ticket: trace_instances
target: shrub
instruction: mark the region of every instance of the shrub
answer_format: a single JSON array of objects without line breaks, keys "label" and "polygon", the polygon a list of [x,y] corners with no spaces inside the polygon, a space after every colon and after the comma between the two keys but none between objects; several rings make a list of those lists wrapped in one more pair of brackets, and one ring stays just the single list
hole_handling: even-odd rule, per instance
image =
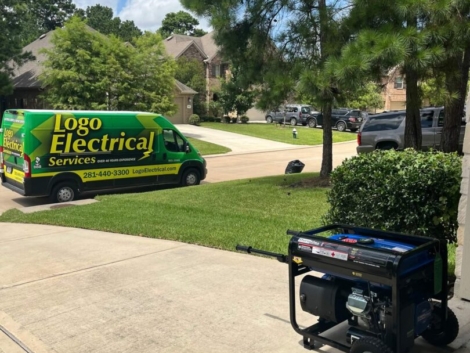
[{"label": "shrub", "polygon": [[220,123],[222,120],[221,118],[217,117],[215,119],[214,117],[214,122]]},{"label": "shrub", "polygon": [[324,223],[336,223],[353,225],[445,239],[450,242],[456,242],[458,205],[460,196],[461,168],[461,159],[455,154],[448,154],[440,152],[419,152],[409,149],[402,152],[390,151],[378,151],[353,157],[346,160],[331,173],[331,181],[332,187],[328,195],[330,210],[323,218]]},{"label": "shrub", "polygon": [[242,124],[243,123],[245,124],[248,123],[249,119],[249,117],[248,117],[244,115],[244,117],[243,115],[240,119]]},{"label": "shrub", "polygon": [[235,118],[231,118],[231,123],[237,123],[237,120],[239,119]]},{"label": "shrub", "polygon": [[189,118],[189,124],[194,125],[199,125],[200,121],[200,119],[198,115],[196,114],[192,114]]},{"label": "shrub", "polygon": [[231,119],[229,116],[224,116],[223,118],[225,123],[230,123]]}]

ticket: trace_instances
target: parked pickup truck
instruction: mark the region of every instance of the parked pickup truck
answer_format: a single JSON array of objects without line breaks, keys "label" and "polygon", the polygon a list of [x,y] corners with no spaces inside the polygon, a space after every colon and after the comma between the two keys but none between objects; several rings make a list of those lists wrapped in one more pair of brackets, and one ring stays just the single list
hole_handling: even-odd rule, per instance
[{"label": "parked pickup truck", "polygon": [[[371,115],[366,118],[361,127],[357,138],[358,144],[357,149],[357,153],[365,153],[380,149],[384,150],[389,149],[404,149],[405,119],[406,115],[406,111],[396,111]],[[421,108],[422,146],[424,150],[430,148],[439,149],[444,119],[444,107]],[[465,119],[462,117],[462,123],[459,143],[462,147],[465,131]]]}]

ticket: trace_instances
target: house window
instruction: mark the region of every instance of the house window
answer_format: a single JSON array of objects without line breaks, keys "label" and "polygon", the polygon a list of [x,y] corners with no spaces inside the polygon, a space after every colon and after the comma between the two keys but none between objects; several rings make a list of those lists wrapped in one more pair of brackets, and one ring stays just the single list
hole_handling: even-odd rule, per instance
[{"label": "house window", "polygon": [[227,64],[213,64],[212,67],[211,72],[212,70],[211,77],[216,78],[221,77],[225,77],[227,71],[229,67],[229,65]]},{"label": "house window", "polygon": [[213,64],[212,67],[212,77],[215,78],[220,77],[221,67],[221,65],[217,64]]},{"label": "house window", "polygon": [[221,67],[221,72],[224,77],[226,75],[229,68],[229,65],[227,64],[222,64]]},{"label": "house window", "polygon": [[394,87],[396,89],[406,89],[406,85],[404,81],[403,77],[397,77],[395,78]]}]

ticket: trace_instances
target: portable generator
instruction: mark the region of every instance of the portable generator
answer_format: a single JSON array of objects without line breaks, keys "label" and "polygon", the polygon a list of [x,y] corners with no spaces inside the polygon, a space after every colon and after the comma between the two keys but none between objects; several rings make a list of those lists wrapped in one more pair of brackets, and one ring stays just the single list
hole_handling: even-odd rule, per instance
[{"label": "portable generator", "polygon": [[[456,316],[448,307],[449,292],[446,242],[431,238],[343,225],[329,225],[306,231],[286,231],[291,236],[287,255],[279,254],[237,245],[237,250],[271,256],[289,265],[289,286],[290,320],[295,331],[302,335],[305,349],[315,349],[317,344],[332,346],[344,352],[359,353],[408,353],[419,335],[432,345],[443,346],[450,344],[458,335],[459,327]],[[296,320],[296,285],[295,278],[302,275],[298,299],[303,310],[319,318],[312,326],[301,329]],[[329,333],[334,329],[343,329],[342,339],[333,339]],[[322,274],[314,276],[308,273],[313,271]]]}]

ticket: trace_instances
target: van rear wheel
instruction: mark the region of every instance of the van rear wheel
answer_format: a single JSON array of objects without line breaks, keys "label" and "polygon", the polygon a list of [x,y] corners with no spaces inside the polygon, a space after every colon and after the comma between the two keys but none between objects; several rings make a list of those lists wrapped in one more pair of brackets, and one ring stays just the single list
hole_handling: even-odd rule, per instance
[{"label": "van rear wheel", "polygon": [[199,172],[195,169],[190,169],[186,171],[185,171],[182,178],[181,183],[182,186],[192,186],[199,185],[200,183],[200,176]]},{"label": "van rear wheel", "polygon": [[54,187],[51,194],[50,195],[50,201],[54,203],[57,203],[70,202],[74,200],[78,197],[78,190],[76,185],[72,182],[64,182],[59,184]]}]

